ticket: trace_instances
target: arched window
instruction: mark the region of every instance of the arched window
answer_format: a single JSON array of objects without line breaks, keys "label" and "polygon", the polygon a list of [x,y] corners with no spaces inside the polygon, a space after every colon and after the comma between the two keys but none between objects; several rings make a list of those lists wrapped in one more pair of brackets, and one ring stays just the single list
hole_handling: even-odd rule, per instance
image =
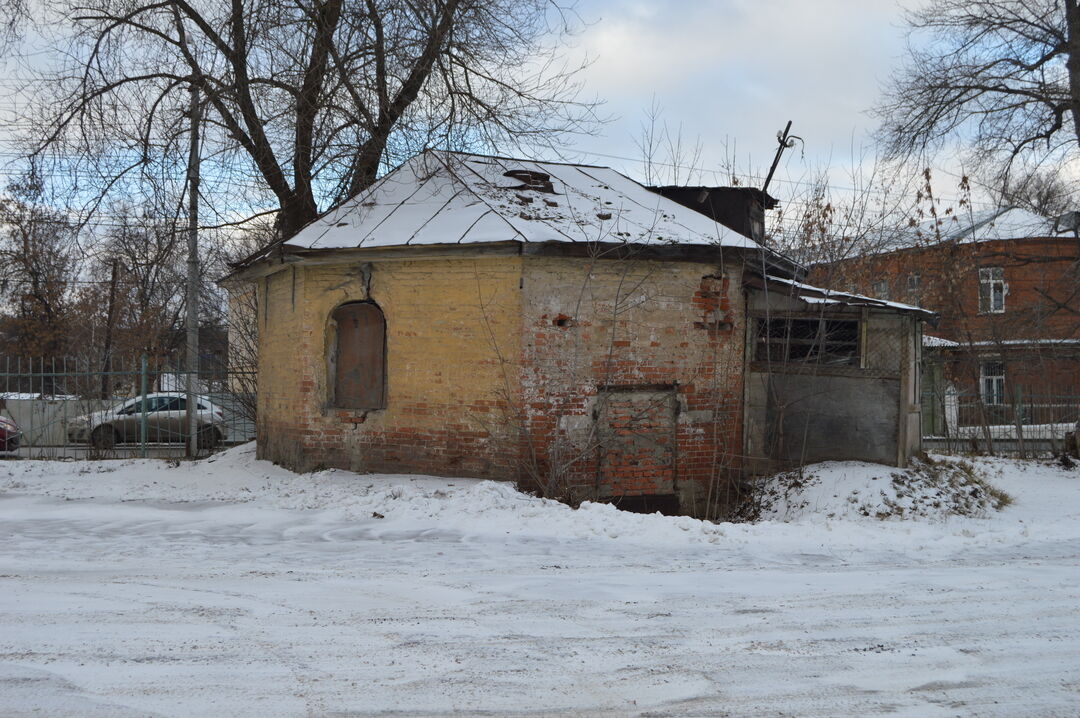
[{"label": "arched window", "polygon": [[332,362],[331,370],[333,406],[341,408],[370,410],[386,408],[386,325],[383,313],[377,305],[371,302],[353,302],[339,306],[332,314],[336,332],[332,349]]}]

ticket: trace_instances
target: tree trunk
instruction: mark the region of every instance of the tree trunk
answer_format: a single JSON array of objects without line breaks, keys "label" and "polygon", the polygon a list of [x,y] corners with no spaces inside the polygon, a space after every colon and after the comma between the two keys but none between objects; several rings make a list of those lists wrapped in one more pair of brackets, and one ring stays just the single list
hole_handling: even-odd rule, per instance
[{"label": "tree trunk", "polygon": [[1066,22],[1067,66],[1069,78],[1071,114],[1072,114],[1074,130],[1078,144],[1080,144],[1080,0],[1063,0],[1065,6]]}]

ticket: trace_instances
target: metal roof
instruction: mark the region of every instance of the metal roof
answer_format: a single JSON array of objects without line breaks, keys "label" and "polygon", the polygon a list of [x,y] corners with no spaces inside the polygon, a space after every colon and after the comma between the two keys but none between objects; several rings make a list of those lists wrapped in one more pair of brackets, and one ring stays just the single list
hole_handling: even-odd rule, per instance
[{"label": "metal roof", "polygon": [[612,242],[654,245],[706,245],[760,250],[760,246],[702,214],[652,192],[644,186],[607,167],[545,162],[428,150],[412,158],[360,194],[316,220],[287,240],[288,246],[305,250],[518,241],[529,243],[565,242],[570,243]]}]

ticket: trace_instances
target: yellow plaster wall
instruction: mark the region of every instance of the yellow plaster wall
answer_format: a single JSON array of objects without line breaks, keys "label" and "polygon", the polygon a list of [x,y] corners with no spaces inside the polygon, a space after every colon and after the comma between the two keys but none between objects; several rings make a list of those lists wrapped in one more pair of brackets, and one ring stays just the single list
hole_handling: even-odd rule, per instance
[{"label": "yellow plaster wall", "polygon": [[[515,256],[364,261],[299,267],[276,274],[268,280],[268,316],[260,335],[260,430],[260,450],[268,457],[301,469],[323,465],[365,470],[406,470],[509,478],[510,461],[504,454],[514,427],[506,419],[506,395],[517,392],[516,365],[519,355],[521,257]],[[373,300],[383,309],[387,324],[387,409],[369,412],[347,411],[327,406],[328,319],[334,308],[348,301]]]},{"label": "yellow plaster wall", "polygon": [[304,410],[300,388],[302,370],[301,355],[297,350],[303,339],[301,319],[302,313],[298,311],[296,299],[302,289],[303,273],[290,267],[253,281],[257,294],[258,369],[259,387],[257,399],[257,435],[259,456],[293,466],[298,456],[296,417],[300,416]]}]

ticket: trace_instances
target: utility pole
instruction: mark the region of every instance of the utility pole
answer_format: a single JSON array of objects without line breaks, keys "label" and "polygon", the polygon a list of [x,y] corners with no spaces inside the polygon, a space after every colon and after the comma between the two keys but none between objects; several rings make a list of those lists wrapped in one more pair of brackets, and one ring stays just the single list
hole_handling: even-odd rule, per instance
[{"label": "utility pole", "polygon": [[779,145],[772,164],[761,190],[763,194],[767,194],[768,187],[785,149],[793,147],[796,140],[802,141],[801,137],[789,134],[793,122],[789,120],[783,130],[777,133],[777,140]]},{"label": "utility pole", "polygon": [[118,260],[114,258],[112,262],[110,284],[104,342],[103,362],[100,386],[100,399],[109,399],[112,365],[111,358],[113,331],[113,327],[115,319],[115,309],[118,275]]},{"label": "utility pole", "polygon": [[190,112],[190,149],[187,176],[189,197],[187,242],[188,246],[186,296],[186,367],[187,371],[186,396],[187,456],[194,459],[198,452],[198,419],[196,389],[198,380],[199,358],[198,336],[200,281],[198,255],[198,218],[200,109],[199,90],[193,79],[191,87]]}]

